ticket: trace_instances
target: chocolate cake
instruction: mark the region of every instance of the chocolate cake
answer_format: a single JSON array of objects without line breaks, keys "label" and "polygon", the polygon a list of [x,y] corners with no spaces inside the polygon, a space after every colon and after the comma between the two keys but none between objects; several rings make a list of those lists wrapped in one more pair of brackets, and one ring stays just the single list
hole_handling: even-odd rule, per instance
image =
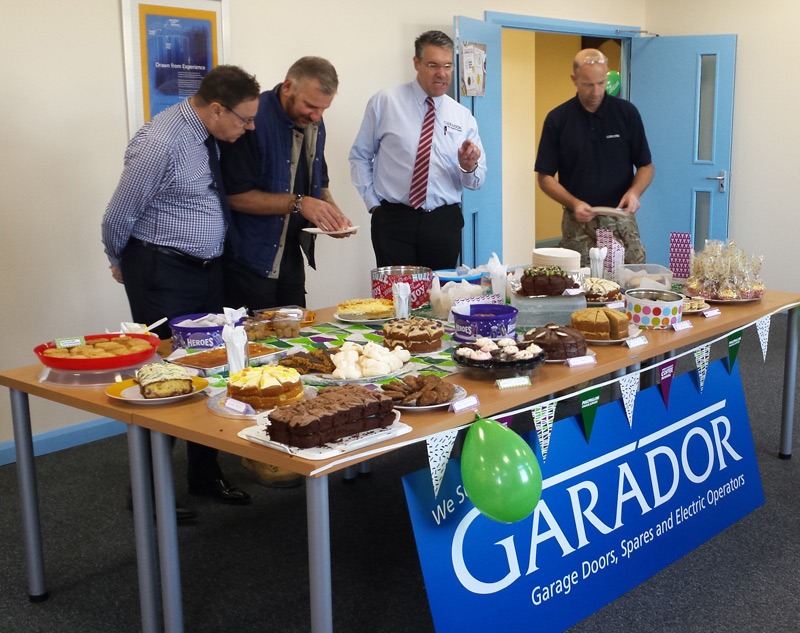
[{"label": "chocolate cake", "polygon": [[545,351],[548,360],[563,360],[585,355],[587,351],[586,340],[582,333],[570,327],[562,327],[551,323],[546,326],[532,329],[525,333],[524,340],[534,342]]},{"label": "chocolate cake", "polygon": [[300,448],[308,448],[320,446],[359,432],[390,426],[395,419],[391,398],[379,391],[373,391],[359,385],[330,386],[321,391],[317,397],[277,408],[269,414],[269,435],[271,440]]},{"label": "chocolate cake", "polygon": [[555,296],[562,295],[564,291],[568,289],[577,288],[578,284],[571,278],[567,274],[562,268],[555,266],[539,266],[525,269],[520,281],[521,285],[520,293],[524,296]]}]

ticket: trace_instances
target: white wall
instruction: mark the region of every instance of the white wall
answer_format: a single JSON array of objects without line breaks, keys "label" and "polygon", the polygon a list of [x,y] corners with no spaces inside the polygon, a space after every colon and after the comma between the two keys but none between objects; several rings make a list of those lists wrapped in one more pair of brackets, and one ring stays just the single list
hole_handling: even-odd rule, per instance
[{"label": "white wall", "polygon": [[[312,0],[301,6],[258,0],[231,0],[231,61],[255,73],[265,88],[279,82],[294,59],[312,53],[330,58],[340,73],[340,91],[326,117],[332,190],[341,207],[363,230],[348,241],[319,240],[320,271],[308,275],[309,306],[323,306],[368,292],[369,270],[374,263],[368,235],[368,217],[349,180],[347,155],[369,96],[380,87],[412,79],[412,39],[431,27],[451,32],[453,14],[482,18],[484,9],[570,20],[637,25],[665,34],[739,32],[731,232],[746,249],[767,255],[765,277],[769,286],[796,290],[790,257],[796,241],[788,230],[775,230],[789,224],[794,201],[789,189],[795,138],[793,105],[800,100],[800,86],[791,82],[793,29],[800,12],[791,1],[764,0],[755,10],[749,1],[629,0],[551,2],[547,0],[408,0],[403,3]],[[0,292],[0,370],[36,362],[31,348],[53,337],[102,331],[130,318],[123,288],[111,280],[99,237],[99,221],[120,173],[127,134],[120,9],[117,0],[82,0],[76,3],[41,0],[34,5],[0,0],[5,29],[0,44],[2,98],[0,102]],[[35,433],[92,417],[31,398]],[[0,391],[0,442],[12,438],[7,390]]]}]

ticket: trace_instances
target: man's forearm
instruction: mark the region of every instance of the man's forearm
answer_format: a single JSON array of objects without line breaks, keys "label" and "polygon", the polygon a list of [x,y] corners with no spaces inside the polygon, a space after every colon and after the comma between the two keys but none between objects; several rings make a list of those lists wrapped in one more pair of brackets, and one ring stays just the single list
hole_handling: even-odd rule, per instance
[{"label": "man's forearm", "polygon": [[537,174],[537,180],[542,191],[552,199],[565,207],[572,210],[580,201],[558,182],[553,176],[542,174]]},{"label": "man's forearm", "polygon": [[259,190],[252,190],[240,194],[236,194],[228,196],[228,202],[230,207],[238,212],[256,215],[284,215],[291,212],[295,199],[295,195],[287,193],[270,193]]},{"label": "man's forearm", "polygon": [[654,177],[654,166],[651,162],[651,164],[638,168],[635,173],[633,180],[629,189],[635,193],[640,198],[651,183]]}]

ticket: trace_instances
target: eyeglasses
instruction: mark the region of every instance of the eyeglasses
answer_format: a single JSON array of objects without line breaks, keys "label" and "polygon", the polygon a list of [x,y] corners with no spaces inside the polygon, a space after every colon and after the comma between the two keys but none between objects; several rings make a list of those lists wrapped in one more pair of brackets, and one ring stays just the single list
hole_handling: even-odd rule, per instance
[{"label": "eyeglasses", "polygon": [[440,64],[433,62],[429,62],[424,64],[428,69],[434,71],[442,70],[447,71],[452,71],[453,67],[453,63]]},{"label": "eyeglasses", "polygon": [[233,114],[242,122],[245,127],[254,123],[254,117],[245,118],[240,115],[232,108],[224,104],[220,104],[224,108]]},{"label": "eyeglasses", "polygon": [[582,65],[605,64],[609,63],[607,57],[600,55],[592,55],[583,58],[576,62],[576,65],[580,66]]}]

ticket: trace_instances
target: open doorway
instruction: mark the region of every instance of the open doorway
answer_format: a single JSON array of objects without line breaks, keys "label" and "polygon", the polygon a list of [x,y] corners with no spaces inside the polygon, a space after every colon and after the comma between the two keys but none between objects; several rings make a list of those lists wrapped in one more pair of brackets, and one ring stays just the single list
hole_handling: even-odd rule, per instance
[{"label": "open doorway", "polygon": [[511,209],[516,218],[508,218],[504,239],[506,250],[514,254],[514,258],[525,257],[527,262],[533,241],[537,247],[558,245],[561,237],[561,207],[538,189],[533,168],[539,137],[545,117],[550,110],[574,96],[575,88],[570,79],[571,66],[575,53],[584,48],[598,48],[609,58],[609,69],[621,71],[622,65],[622,39],[594,37],[511,28],[504,28],[502,32],[503,54],[503,153],[505,166],[503,188],[504,205],[507,215]]}]

